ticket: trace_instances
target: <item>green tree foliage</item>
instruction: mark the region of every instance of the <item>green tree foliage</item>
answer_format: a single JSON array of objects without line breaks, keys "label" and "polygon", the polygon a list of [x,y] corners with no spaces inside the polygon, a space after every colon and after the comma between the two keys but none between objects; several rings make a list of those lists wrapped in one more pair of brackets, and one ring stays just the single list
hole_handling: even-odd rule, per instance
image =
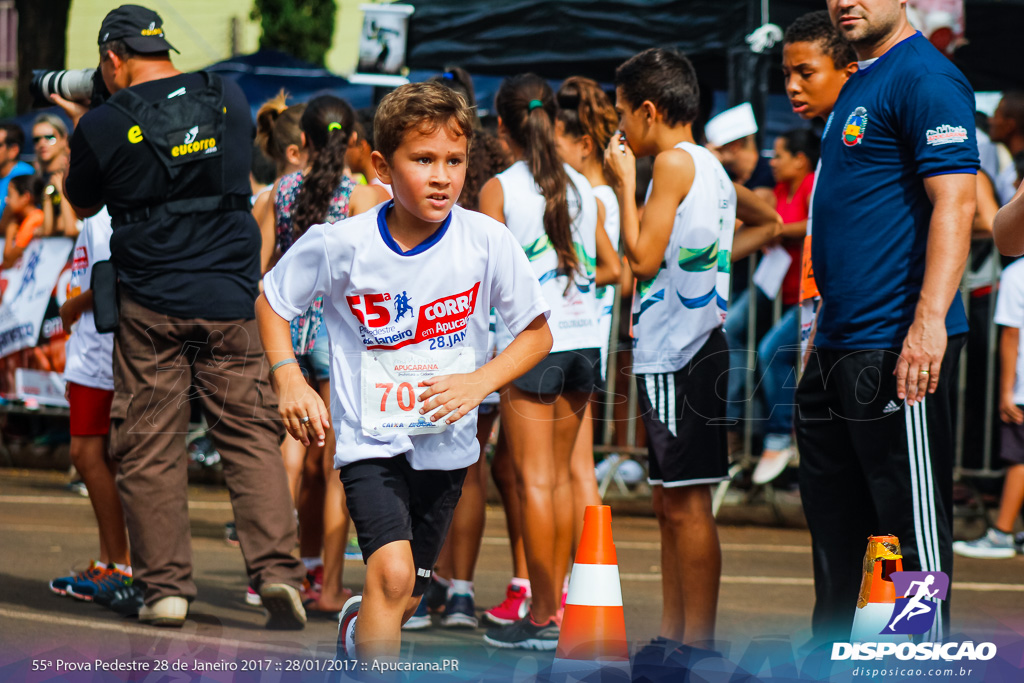
[{"label": "green tree foliage", "polygon": [[335,0],[256,0],[252,17],[260,20],[262,29],[259,48],[278,50],[320,66],[324,65],[326,52],[330,49],[334,29],[336,10]]}]

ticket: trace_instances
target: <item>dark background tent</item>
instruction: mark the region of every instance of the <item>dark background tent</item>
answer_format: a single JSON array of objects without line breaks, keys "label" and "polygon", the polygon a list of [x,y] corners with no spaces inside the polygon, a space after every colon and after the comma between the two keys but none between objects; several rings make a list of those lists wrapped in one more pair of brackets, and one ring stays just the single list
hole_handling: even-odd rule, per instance
[{"label": "dark background tent", "polygon": [[[748,51],[743,38],[761,24],[761,0],[508,0],[498,3],[491,0],[414,0],[416,10],[411,19],[407,62],[411,69],[439,70],[448,64],[459,64],[475,74],[507,75],[530,70],[555,80],[571,75],[586,75],[601,81],[611,81],[616,66],[630,56],[650,46],[674,46],[683,50],[693,61],[702,81],[715,90],[737,90],[744,79],[759,76],[743,65],[737,54]],[[977,90],[1004,90],[1024,84],[1024,73],[1017,53],[1018,27],[1024,26],[1024,0],[965,0],[967,44],[957,51],[955,61]],[[825,8],[825,0],[769,0],[770,21],[784,28],[802,13]],[[782,93],[782,81],[778,66],[780,47],[775,46],[768,71],[770,91]],[[730,78],[730,50],[734,53]]]},{"label": "dark background tent", "polygon": [[374,87],[354,84],[343,78],[333,74],[327,70],[280,52],[269,50],[261,50],[253,54],[237,56],[208,66],[206,70],[236,81],[247,97],[254,116],[260,105],[277,94],[280,89],[285,89],[291,96],[290,102],[307,101],[316,95],[331,94],[345,99],[356,109],[373,105]]}]

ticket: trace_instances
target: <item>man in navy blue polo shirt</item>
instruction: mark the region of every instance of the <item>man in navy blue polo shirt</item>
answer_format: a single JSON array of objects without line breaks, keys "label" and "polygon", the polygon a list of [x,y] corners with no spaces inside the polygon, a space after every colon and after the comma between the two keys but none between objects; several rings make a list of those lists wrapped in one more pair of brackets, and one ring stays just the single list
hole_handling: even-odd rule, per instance
[{"label": "man in navy blue polo shirt", "polygon": [[[812,536],[816,598],[812,629],[817,640],[848,640],[862,575],[862,561],[868,534],[896,533],[902,545],[903,569],[951,573],[953,432],[952,410],[957,378],[956,366],[968,327],[958,289],[968,252],[970,229],[975,207],[975,175],[979,164],[975,133],[973,91],[963,75],[906,21],[905,0],[827,0],[830,15],[840,34],[854,46],[860,65],[841,91],[822,139],[821,164],[813,200],[814,234],[812,253],[816,280],[823,298],[813,354],[797,391],[801,497]],[[948,600],[926,638],[938,640],[948,631]]]}]

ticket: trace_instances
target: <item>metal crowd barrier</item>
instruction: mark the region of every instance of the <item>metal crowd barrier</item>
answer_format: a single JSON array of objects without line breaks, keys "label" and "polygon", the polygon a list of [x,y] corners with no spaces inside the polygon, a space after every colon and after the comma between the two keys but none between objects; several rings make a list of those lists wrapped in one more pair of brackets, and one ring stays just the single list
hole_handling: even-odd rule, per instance
[{"label": "metal crowd barrier", "polygon": [[[637,444],[637,391],[635,381],[618,373],[618,333],[621,308],[619,287],[615,287],[612,328],[607,367],[606,396],[602,411],[603,423],[599,438],[595,438],[594,452],[599,455],[617,454],[631,457],[646,466],[647,448]],[[985,370],[984,430],[980,466],[965,466],[965,449],[966,391],[968,380],[968,359],[970,351],[965,345],[959,364],[954,480],[968,484],[977,479],[994,479],[1003,476],[1004,470],[999,462],[994,462],[993,434],[998,416],[995,396],[998,331],[994,321],[995,297],[997,288],[994,283],[987,319],[988,329]],[[752,465],[755,425],[754,400],[745,400],[743,424],[743,452],[729,471],[733,482]],[[598,484],[603,498],[611,489],[617,497],[635,497],[649,494],[646,484],[630,489],[618,474],[622,459],[610,466]],[[752,395],[756,379],[754,370],[757,344],[758,306],[752,302],[748,308],[746,390],[747,398]],[[998,254],[994,254],[986,266],[990,271],[992,281],[997,284],[1001,269]],[[622,400],[626,402],[628,418],[624,425],[616,422],[614,412],[615,404]],[[974,303],[967,288],[966,274],[960,291],[969,318]],[[726,482],[715,491],[714,505],[716,513],[731,482]],[[782,313],[781,296],[773,302],[773,323],[778,321]],[[749,259],[749,283],[758,264],[756,255]],[[618,430],[625,430],[624,443],[615,444]],[[768,498],[770,503],[773,494],[769,491]],[[793,342],[799,346],[799,338]]]}]

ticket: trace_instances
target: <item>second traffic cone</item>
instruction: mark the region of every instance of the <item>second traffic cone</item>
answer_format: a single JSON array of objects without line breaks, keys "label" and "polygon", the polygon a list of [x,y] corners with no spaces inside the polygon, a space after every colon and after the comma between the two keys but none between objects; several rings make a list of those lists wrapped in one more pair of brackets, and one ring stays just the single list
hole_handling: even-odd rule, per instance
[{"label": "second traffic cone", "polygon": [[610,507],[602,505],[586,507],[582,534],[570,579],[555,659],[552,665],[552,674],[591,679],[593,672],[600,671],[600,680],[629,680],[629,658],[616,553],[612,537]]},{"label": "second traffic cone", "polygon": [[863,576],[850,638],[850,642],[896,642],[909,640],[907,635],[886,635],[881,633],[892,615],[896,599],[895,588],[891,576],[895,572],[902,571],[902,557],[898,537],[890,535],[869,537],[863,564]]}]

